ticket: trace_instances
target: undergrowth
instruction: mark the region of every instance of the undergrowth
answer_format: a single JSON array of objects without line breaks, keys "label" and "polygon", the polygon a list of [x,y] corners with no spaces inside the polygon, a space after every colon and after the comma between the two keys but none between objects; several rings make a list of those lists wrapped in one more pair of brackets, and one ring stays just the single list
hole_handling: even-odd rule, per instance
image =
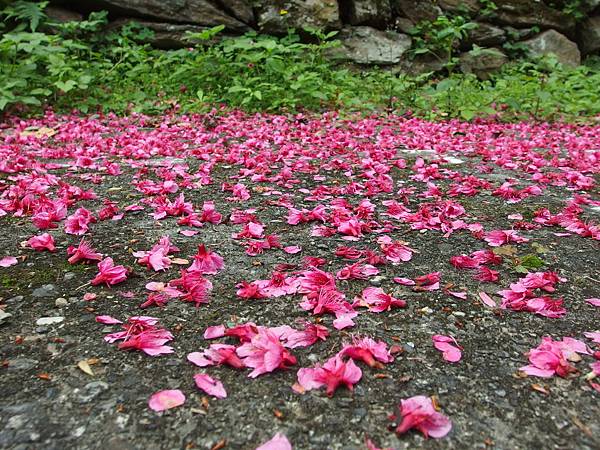
[{"label": "undergrowth", "polygon": [[[337,44],[334,33],[324,34],[316,30],[308,30],[313,38],[311,43],[302,42],[294,31],[281,38],[250,33],[236,38],[220,38],[221,27],[190,35],[188,48],[167,51],[157,50],[140,43],[151,32],[133,24],[112,32],[100,32],[106,23],[106,13],[93,13],[84,22],[51,23],[43,13],[44,1],[32,9],[31,2],[16,1],[0,12],[3,29],[0,35],[0,113],[36,114],[49,106],[60,112],[76,110],[81,112],[110,111],[120,114],[139,112],[154,114],[175,109],[181,112],[201,112],[220,104],[249,111],[291,112],[336,109],[346,112],[386,111],[419,116],[430,119],[455,118],[469,120],[479,117],[496,116],[501,119],[576,120],[594,117],[600,113],[600,71],[597,63],[573,68],[563,67],[551,60],[532,61],[523,60],[509,64],[485,81],[449,70],[444,73],[428,73],[418,76],[399,75],[386,68],[357,69],[336,65],[325,56]],[[452,47],[453,40],[440,44],[440,51]]]}]

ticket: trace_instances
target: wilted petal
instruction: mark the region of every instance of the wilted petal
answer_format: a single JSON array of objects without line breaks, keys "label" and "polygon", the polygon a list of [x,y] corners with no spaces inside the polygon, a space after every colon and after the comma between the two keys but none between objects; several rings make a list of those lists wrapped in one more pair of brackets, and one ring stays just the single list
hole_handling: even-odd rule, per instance
[{"label": "wilted petal", "polygon": [[148,404],[151,409],[158,412],[173,408],[181,405],[185,403],[186,398],[181,390],[165,390],[154,393],[150,398]]}]

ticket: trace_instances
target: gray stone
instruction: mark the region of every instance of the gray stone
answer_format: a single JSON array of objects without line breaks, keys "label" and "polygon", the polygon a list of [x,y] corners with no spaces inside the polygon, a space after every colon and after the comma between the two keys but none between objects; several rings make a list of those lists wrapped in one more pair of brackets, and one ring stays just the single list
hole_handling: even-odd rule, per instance
[{"label": "gray stone", "polygon": [[61,23],[73,21],[83,21],[83,15],[77,12],[53,5],[48,5],[44,10],[50,22],[54,22]]},{"label": "gray stone", "polygon": [[557,60],[562,64],[570,66],[578,66],[581,62],[581,54],[576,44],[560,33],[554,30],[548,30],[531,39],[523,42],[527,47],[531,56],[538,57],[552,54],[556,56]]},{"label": "gray stone", "polygon": [[468,42],[483,47],[491,47],[500,45],[506,41],[506,31],[501,28],[485,22],[476,22],[478,26],[474,29],[469,31],[467,39]]},{"label": "gray stone", "polygon": [[594,16],[596,17],[591,17],[581,23],[578,32],[578,39],[580,43],[581,50],[584,55],[596,52],[600,50],[600,16]]},{"label": "gray stone", "polygon": [[55,300],[55,305],[58,307],[62,307],[68,305],[68,300],[62,297],[60,297]]},{"label": "gray stone", "polygon": [[387,0],[342,0],[339,2],[340,8],[340,12],[343,22],[352,25],[366,25],[378,28],[383,28],[392,21],[392,12],[390,2]]},{"label": "gray stone", "polygon": [[0,324],[5,323],[3,322],[8,321],[9,318],[12,317],[12,314],[6,312],[2,309],[0,309]]},{"label": "gray stone", "polygon": [[340,14],[337,1],[329,0],[291,0],[282,2],[275,0],[260,2],[257,8],[257,15],[258,27],[262,32],[276,34],[286,34],[289,28],[295,28],[300,31],[306,27],[310,27],[322,29],[337,29],[341,28]]},{"label": "gray stone", "polygon": [[36,321],[36,325],[40,326],[44,326],[49,325],[60,323],[64,321],[64,317],[60,316],[56,316],[52,317],[43,317],[39,319]]},{"label": "gray stone", "polygon": [[32,296],[35,297],[40,298],[49,297],[53,296],[56,290],[56,287],[52,284],[47,284],[35,289],[32,293]]},{"label": "gray stone", "polygon": [[24,298],[22,295],[18,295],[10,298],[6,300],[7,305],[8,304],[21,302]]},{"label": "gray stone", "polygon": [[38,364],[38,361],[36,360],[25,358],[17,358],[8,360],[8,370],[28,370],[34,367]]},{"label": "gray stone", "polygon": [[411,48],[411,38],[406,35],[390,31],[382,31],[369,27],[360,26],[358,27],[348,27],[343,29],[339,36],[342,45],[332,51],[332,57],[341,60],[353,62],[359,64],[388,65],[397,64],[405,53]]},{"label": "gray stone", "polygon": [[491,73],[501,68],[508,60],[508,56],[498,49],[484,49],[478,48],[462,54],[459,59],[459,64],[463,73],[469,74],[474,73],[479,79],[488,79]]},{"label": "gray stone", "polygon": [[64,275],[63,279],[66,281],[73,280],[71,279],[75,278],[75,273],[71,272],[66,272]]}]

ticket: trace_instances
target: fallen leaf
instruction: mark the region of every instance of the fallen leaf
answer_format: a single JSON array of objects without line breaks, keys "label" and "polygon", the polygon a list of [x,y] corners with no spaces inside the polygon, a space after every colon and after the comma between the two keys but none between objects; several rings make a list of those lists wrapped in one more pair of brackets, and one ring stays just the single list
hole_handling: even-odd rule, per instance
[{"label": "fallen leaf", "polygon": [[88,375],[93,376],[94,376],[94,373],[91,368],[87,360],[82,360],[77,363],[78,368],[82,371]]},{"label": "fallen leaf", "polygon": [[545,395],[549,395],[550,393],[545,387],[539,384],[534,383],[531,386],[532,389]]}]

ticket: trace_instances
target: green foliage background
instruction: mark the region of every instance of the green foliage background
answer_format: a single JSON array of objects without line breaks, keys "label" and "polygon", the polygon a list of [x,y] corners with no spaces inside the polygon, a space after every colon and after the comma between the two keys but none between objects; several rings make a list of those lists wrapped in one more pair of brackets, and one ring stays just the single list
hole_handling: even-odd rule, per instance
[{"label": "green foliage background", "polygon": [[51,23],[44,13],[45,2],[15,1],[4,7],[0,14],[0,113],[37,114],[49,105],[60,112],[76,110],[87,113],[103,110],[123,114],[134,111],[155,114],[174,109],[183,112],[205,111],[219,104],[251,111],[273,111],[277,112],[337,110],[344,112],[393,112],[416,115],[431,119],[460,118],[466,120],[492,116],[505,120],[525,119],[546,120],[593,120],[600,112],[600,66],[597,59],[574,69],[561,66],[551,59],[535,61],[521,60],[508,65],[485,81],[453,71],[456,63],[453,53],[457,43],[472,27],[466,17],[439,18],[435,21],[415,27],[413,54],[435,53],[446,59],[444,72],[411,76],[399,74],[384,68],[357,69],[337,65],[325,56],[337,44],[334,33],[325,34],[317,30],[303,30],[312,36],[312,43],[303,43],[293,31],[281,38],[250,33],[238,38],[220,38],[221,26],[189,36],[190,48],[162,51],[140,43],[152,32],[132,24],[111,32],[100,32],[106,23],[106,13],[93,13],[84,22]]}]

